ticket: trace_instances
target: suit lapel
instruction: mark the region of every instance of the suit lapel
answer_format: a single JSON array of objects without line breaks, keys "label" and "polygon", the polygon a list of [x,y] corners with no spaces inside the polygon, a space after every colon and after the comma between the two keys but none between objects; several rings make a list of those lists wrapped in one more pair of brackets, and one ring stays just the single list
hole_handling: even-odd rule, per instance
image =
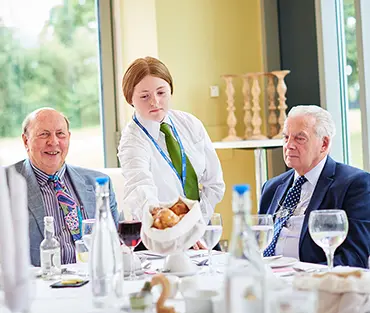
[{"label": "suit lapel", "polygon": [[277,188],[270,206],[266,214],[270,214],[274,215],[278,210],[281,204],[281,200],[283,199],[284,195],[285,194],[292,183],[294,176],[294,171],[291,171],[291,174],[287,175],[282,181],[280,185]]},{"label": "suit lapel", "polygon": [[67,171],[74,188],[76,194],[79,199],[80,204],[87,214],[88,218],[94,218],[95,214],[96,199],[95,198],[94,186],[87,184],[83,178],[73,166],[67,165]]},{"label": "suit lapel", "polygon": [[311,198],[309,205],[306,210],[304,220],[302,227],[300,238],[300,248],[304,238],[307,233],[308,227],[308,221],[310,213],[314,210],[318,210],[330,186],[334,181],[333,177],[335,173],[336,164],[335,161],[328,156],[326,163],[323,169],[318,181]]},{"label": "suit lapel", "polygon": [[35,219],[42,236],[44,232],[44,221],[43,221],[45,214],[45,209],[40,189],[33,170],[31,165],[28,159],[26,159],[23,164],[23,166],[21,170],[21,174],[26,178],[27,184],[28,202],[28,206],[29,210]]}]

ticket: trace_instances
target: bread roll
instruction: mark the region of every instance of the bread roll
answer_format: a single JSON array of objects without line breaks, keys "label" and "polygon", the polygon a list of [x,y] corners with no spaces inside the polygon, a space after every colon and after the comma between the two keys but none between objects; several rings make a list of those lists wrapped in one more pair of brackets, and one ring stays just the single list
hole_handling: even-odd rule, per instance
[{"label": "bread roll", "polygon": [[162,208],[158,207],[156,207],[152,209],[151,213],[154,218],[159,212]]},{"label": "bread roll", "polygon": [[179,216],[169,209],[165,208],[162,208],[157,214],[154,220],[153,227],[160,229],[164,229],[170,227],[172,227],[178,223],[180,219]]},{"label": "bread roll", "polygon": [[189,212],[189,209],[183,201],[179,200],[178,202],[173,205],[170,209],[172,211],[177,215],[180,215],[178,216],[185,214]]}]

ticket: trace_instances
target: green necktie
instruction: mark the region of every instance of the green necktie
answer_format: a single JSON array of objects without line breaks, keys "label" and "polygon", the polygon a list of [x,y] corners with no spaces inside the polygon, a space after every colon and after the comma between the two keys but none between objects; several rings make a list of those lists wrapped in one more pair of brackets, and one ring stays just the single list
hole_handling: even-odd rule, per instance
[{"label": "green necktie", "polygon": [[[180,146],[173,136],[169,125],[165,123],[161,123],[160,130],[165,134],[165,138],[167,149],[173,164],[180,177],[182,176],[182,164]],[[198,182],[196,174],[193,167],[190,162],[186,155],[186,179],[185,188],[186,198],[194,200],[199,200],[199,195]]]}]

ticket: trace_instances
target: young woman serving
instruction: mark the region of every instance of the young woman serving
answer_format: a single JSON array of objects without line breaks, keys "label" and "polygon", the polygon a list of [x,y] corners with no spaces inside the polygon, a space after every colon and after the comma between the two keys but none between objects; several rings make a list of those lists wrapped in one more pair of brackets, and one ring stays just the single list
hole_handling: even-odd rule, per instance
[{"label": "young woman serving", "polygon": [[150,57],[136,59],[129,67],[124,75],[122,84],[123,92],[127,102],[135,108],[135,112],[131,121],[123,131],[120,142],[118,155],[121,165],[124,178],[124,205],[132,210],[137,210],[139,214],[146,205],[158,205],[159,203],[172,201],[180,196],[199,201],[202,213],[206,224],[214,211],[215,205],[222,200],[225,188],[220,162],[210,139],[201,121],[189,113],[170,109],[171,97],[173,93],[173,83],[171,75],[166,66],[160,60]]}]

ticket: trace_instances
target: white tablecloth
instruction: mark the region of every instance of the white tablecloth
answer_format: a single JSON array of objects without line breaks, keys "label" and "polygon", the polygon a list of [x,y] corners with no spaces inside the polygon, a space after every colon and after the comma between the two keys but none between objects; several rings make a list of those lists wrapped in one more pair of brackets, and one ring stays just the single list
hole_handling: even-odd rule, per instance
[{"label": "white tablecloth", "polygon": [[[75,313],[112,312],[126,312],[123,310],[113,310],[109,311],[105,309],[104,310],[94,309],[91,299],[91,284],[76,288],[53,289],[48,286],[53,282],[41,280],[40,278],[35,280],[34,285],[32,299],[33,299],[30,313]],[[199,289],[213,289],[222,292],[224,275],[223,271],[227,261],[227,254],[219,254],[213,256],[213,260],[216,271],[216,275],[212,276],[204,274],[199,281]],[[145,280],[151,281],[151,275],[144,275],[141,280],[133,281],[125,281],[124,289],[126,294],[125,303],[128,307],[129,300],[127,295],[140,290],[144,284]],[[185,305],[180,292],[175,299],[166,301],[166,305],[174,306],[177,313],[185,312]],[[157,269],[162,267],[164,259],[152,260],[152,269]],[[316,266],[299,262],[297,265],[302,266]],[[206,258],[207,252],[205,251],[203,257],[197,258],[198,260]],[[5,313],[5,309],[0,307],[1,313]],[[285,271],[276,275],[286,275]],[[291,277],[287,277],[288,281]]]}]

